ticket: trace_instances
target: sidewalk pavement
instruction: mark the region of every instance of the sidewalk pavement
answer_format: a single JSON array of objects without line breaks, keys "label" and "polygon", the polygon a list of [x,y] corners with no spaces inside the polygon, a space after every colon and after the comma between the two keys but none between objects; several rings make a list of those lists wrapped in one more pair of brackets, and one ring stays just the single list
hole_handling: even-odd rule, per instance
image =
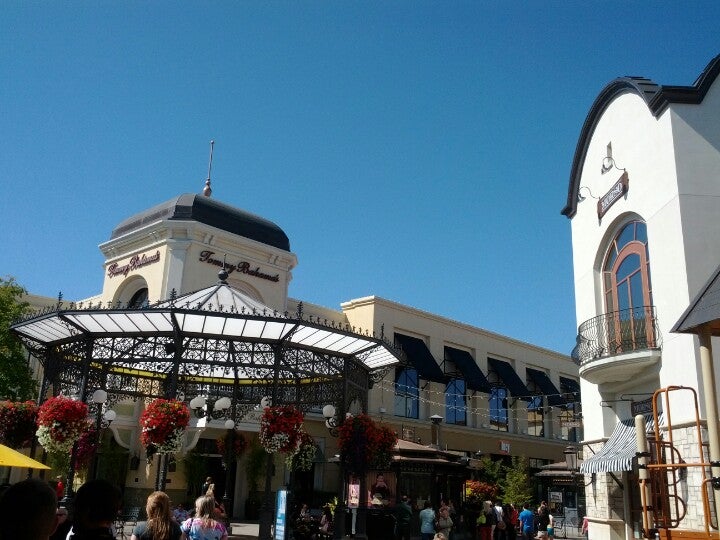
[{"label": "sidewalk pavement", "polygon": [[256,540],[259,536],[259,524],[256,522],[243,522],[231,521],[229,529],[229,540]]},{"label": "sidewalk pavement", "polygon": [[[233,521],[230,523],[229,534],[229,540],[256,540],[259,536],[259,524],[256,522],[245,522]],[[567,536],[559,537],[555,537],[555,540],[585,540],[583,535],[574,531],[568,531]],[[374,540],[370,538],[367,540]]]}]

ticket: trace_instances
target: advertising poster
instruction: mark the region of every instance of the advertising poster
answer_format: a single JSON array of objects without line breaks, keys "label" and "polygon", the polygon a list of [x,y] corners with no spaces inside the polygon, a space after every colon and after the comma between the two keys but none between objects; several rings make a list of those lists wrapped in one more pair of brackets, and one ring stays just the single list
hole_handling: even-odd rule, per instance
[{"label": "advertising poster", "polygon": [[279,489],[277,492],[276,508],[275,523],[275,531],[274,540],[285,540],[287,500],[287,489]]},{"label": "advertising poster", "polygon": [[367,474],[366,479],[366,484],[368,488],[367,500],[370,507],[381,507],[394,506],[397,495],[397,480],[394,472],[373,471]]},{"label": "advertising poster", "polygon": [[348,508],[358,508],[360,500],[360,483],[350,483],[348,486]]}]

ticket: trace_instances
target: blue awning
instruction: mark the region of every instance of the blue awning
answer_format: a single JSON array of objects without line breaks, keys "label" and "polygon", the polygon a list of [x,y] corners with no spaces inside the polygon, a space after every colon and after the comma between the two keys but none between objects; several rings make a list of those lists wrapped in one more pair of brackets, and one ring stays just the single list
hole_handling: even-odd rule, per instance
[{"label": "blue awning", "polygon": [[491,358],[488,358],[488,363],[490,370],[494,371],[501,381],[503,386],[505,386],[513,397],[521,399],[528,402],[532,401],[533,397],[523,382],[509,363],[504,361]]},{"label": "blue awning", "polygon": [[470,353],[465,351],[446,346],[445,349],[446,356],[455,364],[462,374],[465,380],[468,389],[489,393],[491,386]]},{"label": "blue awning", "polygon": [[446,382],[447,378],[442,371],[423,340],[395,332],[395,342],[405,353],[409,361],[418,372],[419,376],[423,379],[435,382]]},{"label": "blue awning", "polygon": [[548,405],[553,406],[558,406],[565,405],[566,401],[560,394],[560,392],[552,382],[547,374],[542,371],[528,367],[526,370],[528,376],[546,397]]}]

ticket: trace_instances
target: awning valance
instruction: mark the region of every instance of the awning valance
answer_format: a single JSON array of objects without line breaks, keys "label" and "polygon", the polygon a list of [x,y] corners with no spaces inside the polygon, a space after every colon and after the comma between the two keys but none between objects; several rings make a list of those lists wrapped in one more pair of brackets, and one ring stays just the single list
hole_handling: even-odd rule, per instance
[{"label": "awning valance", "polygon": [[[600,451],[583,461],[580,466],[580,472],[585,474],[628,471],[632,470],[637,451],[635,423],[634,418],[619,421],[612,434]],[[653,414],[645,414],[645,425],[646,433],[654,433]]]},{"label": "awning valance", "polygon": [[547,398],[547,403],[551,406],[558,406],[566,404],[566,400],[560,395],[560,392],[550,379],[546,373],[542,371],[528,367],[526,370],[528,376],[533,382]]},{"label": "awning valance", "polygon": [[507,362],[491,358],[488,358],[488,363],[490,370],[494,371],[501,381],[502,385],[506,387],[512,396],[528,402],[532,401],[533,397],[524,383],[517,374],[512,366]]},{"label": "awning valance", "polygon": [[482,372],[469,352],[446,346],[445,349],[446,357],[450,359],[460,371],[464,378],[468,389],[489,393],[491,387],[485,376]]},{"label": "awning valance", "polygon": [[578,381],[566,377],[560,376],[560,390],[564,393],[569,394],[573,394],[573,401],[580,401],[580,385]]},{"label": "awning valance", "polygon": [[436,382],[446,382],[447,378],[442,371],[423,340],[413,337],[398,333],[394,333],[396,345],[400,346],[405,353],[409,361],[418,372],[419,376],[423,379]]}]

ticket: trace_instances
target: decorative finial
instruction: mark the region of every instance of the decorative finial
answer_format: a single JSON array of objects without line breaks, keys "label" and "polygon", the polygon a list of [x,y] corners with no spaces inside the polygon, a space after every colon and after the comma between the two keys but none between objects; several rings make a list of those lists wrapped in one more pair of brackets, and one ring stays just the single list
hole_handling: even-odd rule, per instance
[{"label": "decorative finial", "polygon": [[226,255],[224,255],[223,260],[223,265],[222,269],[218,272],[219,283],[222,284],[227,284],[227,279],[229,274],[226,269]]},{"label": "decorative finial", "polygon": [[212,162],[213,154],[214,140],[210,140],[210,153],[208,170],[208,174],[203,191],[203,196],[210,197],[212,193],[211,184],[211,174]]}]

